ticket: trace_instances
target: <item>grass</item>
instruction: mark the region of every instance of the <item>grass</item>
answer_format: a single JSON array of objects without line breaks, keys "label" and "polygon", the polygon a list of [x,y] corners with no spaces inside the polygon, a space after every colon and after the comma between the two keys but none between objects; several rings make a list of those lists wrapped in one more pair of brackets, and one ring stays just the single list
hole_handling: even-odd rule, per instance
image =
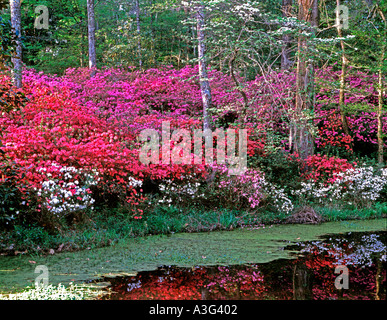
[{"label": "grass", "polygon": [[331,207],[318,207],[314,209],[327,221],[336,221],[354,219],[366,219],[379,218],[387,216],[387,203],[376,203],[375,205],[369,208],[355,209],[357,208],[347,208],[347,209]]},{"label": "grass", "polygon": [[[94,213],[89,219],[70,228],[65,226],[59,233],[50,233],[43,228],[35,225],[24,226],[16,225],[12,230],[0,232],[0,252],[7,254],[27,253],[32,254],[47,254],[51,252],[72,251],[108,246],[129,238],[154,234],[168,234],[182,232],[206,232],[216,230],[229,230],[241,227],[252,227],[262,224],[282,223],[290,215],[265,211],[259,212],[254,214],[236,210],[226,210],[184,209],[173,207],[159,207],[140,220],[134,220],[118,209],[111,209]],[[387,203],[376,203],[373,207],[360,209],[350,208],[346,209],[331,207],[313,207],[323,217],[324,221],[338,221],[352,219],[364,219],[381,218],[387,216]]]}]

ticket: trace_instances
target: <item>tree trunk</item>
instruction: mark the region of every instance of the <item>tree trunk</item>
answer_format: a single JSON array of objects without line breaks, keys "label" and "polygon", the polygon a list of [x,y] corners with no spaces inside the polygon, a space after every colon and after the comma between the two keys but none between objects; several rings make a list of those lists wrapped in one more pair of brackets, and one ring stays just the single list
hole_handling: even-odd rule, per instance
[{"label": "tree trunk", "polygon": [[[289,35],[283,35],[282,39],[284,43],[283,48],[282,46],[281,61],[281,69],[284,70],[289,70],[292,64],[292,62],[290,59],[290,52],[291,36]],[[282,0],[282,7],[283,17],[286,18],[291,16],[292,4],[292,0]]]},{"label": "tree trunk", "polygon": [[82,69],[85,65],[85,33],[84,22],[82,18],[80,25],[81,27],[81,55],[80,62]]},{"label": "tree trunk", "polygon": [[306,266],[305,266],[302,262],[295,265],[293,271],[293,299],[296,300],[310,300],[313,298],[312,287],[312,278],[308,271]]},{"label": "tree trunk", "polygon": [[[192,39],[196,38],[195,37],[195,29],[193,26],[191,30],[192,34]],[[194,44],[193,49],[193,55],[195,59],[197,55],[196,52],[196,47]]]},{"label": "tree trunk", "polygon": [[377,259],[376,265],[377,271],[376,269],[375,282],[375,300],[380,300],[380,290],[382,286],[382,282],[383,278],[382,273],[383,268],[382,267],[382,261],[379,259]]},{"label": "tree trunk", "polygon": [[140,7],[139,0],[136,0],[135,4],[136,8],[136,22],[137,26],[138,44],[138,49],[139,65],[140,70],[142,67],[142,62],[141,43],[141,37],[140,18]]},{"label": "tree trunk", "polygon": [[231,57],[229,62],[229,66],[230,74],[236,86],[238,91],[241,95],[243,99],[243,108],[242,112],[243,118],[245,117],[248,109],[248,98],[246,94],[243,89],[242,89],[238,80],[235,74],[234,69],[234,64],[238,51],[237,49],[236,49]]},{"label": "tree trunk", "polygon": [[196,16],[197,24],[198,50],[199,70],[200,86],[203,105],[203,130],[212,129],[211,122],[209,114],[209,109],[211,108],[212,102],[211,90],[208,77],[207,68],[207,63],[205,55],[206,49],[205,42],[204,21],[204,5],[200,4],[197,8]]},{"label": "tree trunk", "polygon": [[95,39],[95,28],[96,30],[95,23],[95,19],[94,0],[87,0],[88,25],[88,32],[89,60],[89,67],[90,69],[94,69],[92,72],[92,76],[94,76],[96,71],[95,69],[96,67],[96,51],[95,46],[96,48]]},{"label": "tree trunk", "polygon": [[[315,102],[314,93],[314,72],[313,59],[307,56],[309,53],[307,40],[306,36],[302,35],[300,30],[298,40],[298,52],[296,78],[296,99],[295,112],[291,122],[290,135],[291,139],[290,144],[292,151],[298,153],[301,159],[305,160],[309,156],[313,155],[314,149],[314,144],[311,132],[311,124],[306,117],[306,112],[311,112]],[[311,23],[311,33],[315,32],[318,24],[318,0],[298,0],[299,7],[298,20]]]},{"label": "tree trunk", "polygon": [[22,54],[21,31],[21,0],[10,0],[11,22],[12,27],[13,31],[13,36],[15,40],[16,46],[15,54],[13,55],[12,60],[13,67],[12,72],[12,81],[14,86],[18,88],[22,88]]},{"label": "tree trunk", "polygon": [[201,300],[208,300],[209,298],[209,291],[206,287],[202,287],[201,290]]},{"label": "tree trunk", "polygon": [[[345,55],[345,50],[344,41],[340,40],[341,47],[342,51],[342,67],[340,77],[339,103],[339,109],[341,121],[344,132],[346,135],[350,136],[349,128],[345,110],[345,81],[347,65],[347,59]],[[337,24],[337,29],[338,37],[342,39],[342,32],[341,27]],[[340,0],[336,0],[337,6],[338,8],[340,5]],[[336,21],[339,21],[338,17],[340,13],[341,12],[337,11],[337,17]]]}]

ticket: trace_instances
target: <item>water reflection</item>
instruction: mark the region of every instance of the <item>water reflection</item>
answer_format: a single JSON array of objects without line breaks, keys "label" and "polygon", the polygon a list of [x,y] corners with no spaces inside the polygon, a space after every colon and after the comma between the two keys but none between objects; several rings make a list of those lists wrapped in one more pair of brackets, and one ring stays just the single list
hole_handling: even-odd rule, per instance
[{"label": "water reflection", "polygon": [[[102,299],[143,300],[155,299],[160,300],[179,300],[204,299],[221,300],[236,299],[257,300],[264,299],[287,300],[296,299],[300,300],[319,299],[382,300],[386,298],[386,231],[373,233],[350,233],[342,235],[332,235],[320,241],[301,243],[286,248],[298,251],[297,258],[290,260],[284,259],[262,264],[251,264],[247,265],[182,268],[171,266],[165,266],[150,272],[140,272],[134,277],[121,277],[113,279],[109,279],[113,292]],[[335,279],[338,275],[334,272],[336,265],[346,265],[349,270],[349,288],[340,290],[335,287]]]}]

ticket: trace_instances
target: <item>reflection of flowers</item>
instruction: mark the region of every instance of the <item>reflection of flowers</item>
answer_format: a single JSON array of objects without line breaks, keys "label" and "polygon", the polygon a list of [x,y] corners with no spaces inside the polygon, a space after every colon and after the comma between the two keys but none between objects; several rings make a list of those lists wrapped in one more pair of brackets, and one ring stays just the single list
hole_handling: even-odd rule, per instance
[{"label": "reflection of flowers", "polygon": [[386,261],[386,245],[379,239],[379,235],[375,234],[368,235],[363,235],[360,242],[351,241],[350,243],[347,239],[335,239],[335,243],[328,243],[321,241],[315,241],[308,244],[300,244],[303,248],[301,252],[320,254],[326,251],[327,255],[335,260],[332,264],[337,265],[365,265],[370,266],[373,264],[372,259],[372,254],[380,254],[380,261]]},{"label": "reflection of flowers", "polygon": [[258,269],[258,265],[253,265],[234,268],[223,266],[206,268],[202,267],[198,267],[191,269],[185,269],[170,267],[166,270],[159,270],[151,274],[147,273],[143,274],[139,274],[136,278],[128,278],[129,282],[122,282],[112,288],[116,292],[122,292],[123,296],[122,298],[126,300],[146,299],[169,300],[197,300],[202,298],[203,290],[206,290],[208,295],[206,298],[215,299],[221,299],[240,298],[249,299],[253,298],[258,299],[265,290],[263,274]]},{"label": "reflection of flowers", "polygon": [[218,272],[213,275],[207,275],[207,279],[209,281],[206,286],[212,294],[222,293],[226,293],[243,297],[247,297],[253,295],[259,295],[266,290],[263,284],[263,275],[258,269],[258,265],[253,265],[246,268],[238,270],[231,269],[223,266],[217,267]]}]

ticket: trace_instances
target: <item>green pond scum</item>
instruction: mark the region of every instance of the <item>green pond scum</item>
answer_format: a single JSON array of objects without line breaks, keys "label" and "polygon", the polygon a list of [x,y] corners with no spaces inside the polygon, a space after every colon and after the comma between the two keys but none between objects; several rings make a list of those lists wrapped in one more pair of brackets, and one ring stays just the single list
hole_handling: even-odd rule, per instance
[{"label": "green pond scum", "polygon": [[156,235],[122,240],[113,246],[74,252],[67,252],[44,256],[32,255],[0,256],[0,292],[10,292],[17,291],[28,286],[33,286],[36,278],[35,268],[40,265],[47,266],[49,273],[49,283],[55,285],[60,283],[65,284],[72,282],[82,282],[100,278],[103,276],[130,275],[140,271],[149,271],[154,270],[163,265],[172,265],[182,267],[221,265],[236,265],[252,263],[264,263],[279,259],[292,259],[294,251],[283,249],[287,246],[299,242],[316,240],[320,237],[329,234],[341,234],[349,232],[386,231],[387,227],[387,218],[367,220],[351,220],[336,222],[328,222],[317,225],[268,225],[257,228],[250,228],[236,229],[232,231],[216,231],[201,233],[177,233],[169,235]]}]

